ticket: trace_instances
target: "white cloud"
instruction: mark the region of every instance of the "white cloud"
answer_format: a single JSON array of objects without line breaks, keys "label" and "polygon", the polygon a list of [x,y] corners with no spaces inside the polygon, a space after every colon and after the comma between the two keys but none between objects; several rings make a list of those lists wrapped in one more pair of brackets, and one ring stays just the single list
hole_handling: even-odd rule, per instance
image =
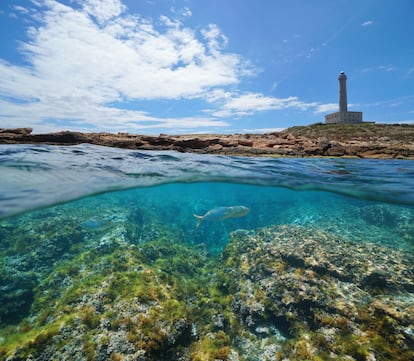
[{"label": "white cloud", "polygon": [[397,69],[393,66],[391,65],[388,65],[384,66],[380,66],[379,65],[378,70],[380,70],[388,72],[394,71]]},{"label": "white cloud", "polygon": [[243,132],[246,133],[250,133],[263,134],[270,133],[279,132],[285,129],[286,128],[259,128],[255,129],[243,129]]},{"label": "white cloud", "polygon": [[362,23],[361,22],[361,26],[365,27],[373,25],[374,21],[373,23],[373,20],[368,20],[366,21]]},{"label": "white cloud", "polygon": [[12,7],[13,9],[14,10],[23,14],[28,14],[29,12],[29,10],[28,9],[24,7],[19,5],[16,5]]},{"label": "white cloud", "polygon": [[192,16],[192,12],[191,11],[188,7],[184,7],[181,12],[182,15],[186,17],[190,17]]},{"label": "white cloud", "polygon": [[83,8],[85,12],[91,15],[96,18],[99,23],[101,24],[113,18],[118,16],[125,10],[125,6],[118,0],[87,0],[85,1],[79,1],[80,4],[83,4]]},{"label": "white cloud", "polygon": [[377,72],[375,71],[382,72],[391,72],[396,70],[396,67],[392,65],[388,64],[389,65],[380,65],[366,68],[362,69],[362,72],[366,73],[373,72]]},{"label": "white cloud", "polygon": [[209,100],[212,102],[222,102],[221,109],[213,112],[213,116],[221,117],[240,116],[249,115],[257,112],[292,108],[303,111],[308,109],[317,105],[316,103],[306,103],[301,101],[296,97],[280,98],[264,96],[262,93],[247,93],[243,94],[233,93],[227,93],[221,90],[216,91],[211,93]]},{"label": "white cloud", "polygon": [[[40,126],[54,118],[56,122],[66,119],[82,126],[95,126],[106,129],[127,126],[138,129],[160,126],[166,127],[225,126],[225,122],[211,118],[190,118],[164,119],[153,117],[144,112],[127,110],[107,105],[113,102],[192,98],[204,98],[210,89],[238,84],[241,78],[253,71],[238,55],[223,51],[228,41],[216,25],[210,24],[198,33],[178,21],[162,16],[156,23],[162,26],[157,26],[152,21],[127,13],[124,5],[118,0],[97,0],[79,1],[81,8],[74,8],[52,0],[44,0],[37,3],[42,7],[46,7],[45,11],[32,11],[41,16],[39,24],[28,29],[29,41],[22,43],[20,49],[30,66],[18,66],[0,59],[0,97],[2,103],[0,119],[7,119],[17,126],[29,121]],[[1,125],[6,127],[5,121],[1,120]]]},{"label": "white cloud", "polygon": [[192,12],[190,8],[186,6],[185,7],[178,9],[174,8],[176,7],[171,7],[171,12],[176,15],[184,17],[190,17],[192,16]]},{"label": "white cloud", "polygon": [[329,113],[338,111],[339,109],[338,103],[328,103],[324,104],[319,104],[315,109],[314,113],[318,114],[323,113]]},{"label": "white cloud", "polygon": [[[253,76],[259,71],[237,54],[225,52],[228,40],[217,25],[211,24],[197,30],[187,27],[179,20],[163,16],[155,20],[146,19],[136,14],[130,14],[120,0],[72,0],[80,6],[68,6],[54,0],[31,0],[36,9],[14,9],[26,16],[31,16],[31,27],[26,30],[30,39],[19,46],[27,65],[15,65],[0,58],[0,127],[15,127],[34,126],[35,132],[68,129],[76,130],[139,131],[162,128],[175,130],[208,127],[213,128],[230,126],[222,119],[226,117],[241,117],[259,112],[291,109],[302,111],[312,108],[322,109],[324,105],[303,102],[296,97],[277,98],[254,92],[241,92],[236,88],[245,76]],[[182,101],[183,99],[205,101],[213,109],[208,109],[205,116],[160,117],[143,110],[148,101]],[[189,7],[178,10],[181,19],[192,14]]]},{"label": "white cloud", "polygon": [[[87,100],[77,99],[64,99],[57,102],[48,103],[42,102],[23,104],[14,104],[0,99],[0,108],[5,119],[1,121],[1,127],[24,127],[28,126],[27,121],[35,112],[36,118],[31,122],[30,126],[34,128],[37,133],[45,131],[54,131],[68,129],[67,123],[70,123],[70,129],[76,131],[144,131],[157,128],[174,129],[190,129],[196,127],[222,127],[230,125],[227,122],[210,117],[195,117],[167,118],[154,117],[144,111],[119,109],[102,105],[90,104]],[[53,116],[53,122],[45,122],[45,120],[50,119],[51,113]]]},{"label": "white cloud", "polygon": [[209,24],[207,28],[202,30],[201,32],[204,37],[207,41],[208,47],[211,53],[213,54],[217,54],[219,50],[223,49],[227,45],[228,41],[227,37],[221,33],[220,29],[214,24]]},{"label": "white cloud", "polygon": [[273,82],[271,86],[271,89],[272,91],[277,90],[275,89],[279,86],[280,82]]}]

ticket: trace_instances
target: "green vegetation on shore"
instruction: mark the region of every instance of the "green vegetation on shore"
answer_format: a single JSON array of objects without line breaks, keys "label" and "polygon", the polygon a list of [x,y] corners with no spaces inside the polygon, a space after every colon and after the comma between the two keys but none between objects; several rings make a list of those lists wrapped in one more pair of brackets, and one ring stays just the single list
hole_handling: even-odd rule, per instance
[{"label": "green vegetation on shore", "polygon": [[278,134],[291,134],[295,136],[303,136],[309,138],[316,138],[325,137],[334,140],[367,139],[386,137],[391,140],[395,140],[405,142],[414,142],[414,124],[378,124],[370,122],[362,122],[364,123],[350,124],[327,124],[321,123],[305,126],[294,126],[286,129]]}]

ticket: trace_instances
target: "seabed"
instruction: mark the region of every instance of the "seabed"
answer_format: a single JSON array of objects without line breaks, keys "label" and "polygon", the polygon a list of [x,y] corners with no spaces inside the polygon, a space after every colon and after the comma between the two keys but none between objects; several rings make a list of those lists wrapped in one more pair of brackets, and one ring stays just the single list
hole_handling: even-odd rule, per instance
[{"label": "seabed", "polygon": [[[0,359],[9,361],[26,360],[191,360],[195,361],[208,360],[414,360],[414,271],[413,236],[414,212],[413,208],[387,204],[344,200],[338,196],[332,196],[337,208],[320,206],[330,199],[320,198],[319,211],[311,206],[320,195],[315,195],[307,202],[303,192],[293,207],[287,207],[286,199],[279,209],[262,201],[262,212],[276,224],[252,228],[249,218],[196,226],[191,210],[209,208],[207,201],[184,207],[163,196],[165,208],[157,208],[152,201],[160,189],[156,188],[107,194],[28,213],[0,221],[1,290],[0,299]],[[239,189],[256,195],[269,189],[238,185]],[[227,190],[237,185],[217,185],[216,198],[220,189],[228,196]]]}]

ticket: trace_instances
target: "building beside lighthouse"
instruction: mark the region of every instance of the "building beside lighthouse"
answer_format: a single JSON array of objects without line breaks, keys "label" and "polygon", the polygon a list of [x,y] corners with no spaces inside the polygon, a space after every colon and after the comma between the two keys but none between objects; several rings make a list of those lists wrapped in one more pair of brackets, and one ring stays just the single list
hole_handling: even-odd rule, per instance
[{"label": "building beside lighthouse", "polygon": [[325,124],[342,123],[358,123],[362,122],[362,112],[348,111],[347,100],[347,91],[346,82],[347,78],[344,72],[345,71],[341,71],[338,78],[339,82],[339,111],[334,113],[329,114],[325,116]]}]

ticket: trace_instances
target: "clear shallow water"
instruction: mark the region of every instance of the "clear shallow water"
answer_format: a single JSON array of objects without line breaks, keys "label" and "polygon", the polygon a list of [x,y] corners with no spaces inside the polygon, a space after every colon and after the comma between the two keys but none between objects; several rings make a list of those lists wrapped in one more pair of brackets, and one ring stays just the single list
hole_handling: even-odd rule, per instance
[{"label": "clear shallow water", "polygon": [[[64,315],[76,312],[89,302],[100,316],[110,317],[98,308],[116,307],[116,301],[125,296],[119,289],[108,306],[98,306],[91,290],[76,280],[92,274],[103,276],[87,285],[105,284],[119,272],[124,272],[122,263],[129,264],[136,274],[144,269],[139,257],[128,261],[128,254],[135,250],[146,256],[145,265],[159,271],[158,286],[167,279],[183,294],[179,297],[199,311],[200,305],[180,287],[191,279],[198,281],[197,290],[209,282],[216,279],[215,270],[226,264],[226,257],[211,268],[204,268],[211,256],[219,256],[237,232],[248,231],[252,241],[260,243],[266,236],[254,230],[278,226],[287,227],[305,242],[314,234],[325,233],[316,240],[322,244],[326,240],[329,249],[332,236],[347,244],[375,244],[381,251],[394,250],[410,256],[414,248],[414,161],[339,159],[283,159],[228,157],[161,152],[144,152],[85,145],[66,147],[15,145],[0,147],[0,257],[2,261],[0,276],[0,326],[28,322],[42,333],[47,325],[60,317],[58,311],[47,309],[62,299],[63,290],[55,298],[47,299],[56,289],[82,289],[76,302],[65,296]],[[232,344],[233,348],[253,355],[245,360],[256,360],[258,356],[251,350],[260,349],[259,344],[283,342],[286,337],[298,337],[302,333],[280,336],[278,326],[258,323],[252,328],[260,330],[249,338],[257,337],[259,343],[250,347]],[[251,210],[246,216],[213,222],[203,221],[198,228],[195,215],[203,215],[216,207],[246,206]],[[174,252],[195,252],[203,261],[197,265],[204,270],[200,274],[182,265],[192,263],[192,257],[180,262]],[[242,268],[243,272],[251,272],[252,279],[259,279],[263,264],[250,269]],[[202,326],[204,321],[199,320],[190,326],[212,332],[216,326]],[[402,332],[411,333],[410,320],[398,327]],[[103,263],[83,262],[94,253]],[[205,304],[215,301],[214,297],[205,290]],[[118,266],[111,255],[116,253],[123,261]],[[46,309],[50,316],[41,323],[39,319]],[[0,357],[2,339],[10,345],[0,328]],[[241,295],[250,293],[248,281]],[[265,342],[263,332],[269,329],[269,340]],[[304,259],[322,257],[315,252]],[[351,247],[345,257],[355,257]],[[227,306],[234,312],[234,301]],[[390,278],[405,277],[389,273]],[[292,271],[287,272],[302,277],[301,273]],[[325,312],[334,312],[331,304]],[[410,303],[413,298],[411,293],[406,298]],[[201,336],[196,336],[191,342],[195,343]],[[297,315],[304,315],[305,311],[299,310]],[[110,277],[104,272],[110,268]],[[304,319],[318,317],[305,315]],[[251,301],[257,295],[253,291]],[[346,302],[352,304],[351,296]],[[393,257],[391,264],[397,264]]]},{"label": "clear shallow water", "polygon": [[[408,228],[396,233],[396,228],[410,223],[414,204],[414,162],[402,160],[319,159],[288,159],[232,157],[170,152],[137,151],[103,147],[86,144],[75,146],[0,145],[0,218],[43,208],[42,210],[24,214],[22,220],[48,218],[57,228],[63,219],[91,233],[118,226],[124,226],[137,237],[149,240],[151,233],[143,229],[143,224],[156,224],[160,228],[173,229],[180,241],[189,244],[205,243],[220,250],[227,242],[229,233],[237,228],[251,229],[279,224],[293,224],[319,227],[358,240],[369,240],[403,246],[411,245],[413,235]],[[202,222],[202,226],[196,229],[197,220],[193,215],[203,215],[213,208],[242,205],[250,209],[248,216],[219,222]]]},{"label": "clear shallow water", "polygon": [[0,145],[0,218],[28,210],[76,199],[87,195],[128,188],[152,186],[169,183],[220,182],[282,187],[294,190],[319,190],[338,193],[366,200],[373,200],[399,204],[414,205],[414,162],[401,160],[311,159],[287,159],[231,157],[170,152],[136,151],[85,145],[58,147],[54,146]]}]

